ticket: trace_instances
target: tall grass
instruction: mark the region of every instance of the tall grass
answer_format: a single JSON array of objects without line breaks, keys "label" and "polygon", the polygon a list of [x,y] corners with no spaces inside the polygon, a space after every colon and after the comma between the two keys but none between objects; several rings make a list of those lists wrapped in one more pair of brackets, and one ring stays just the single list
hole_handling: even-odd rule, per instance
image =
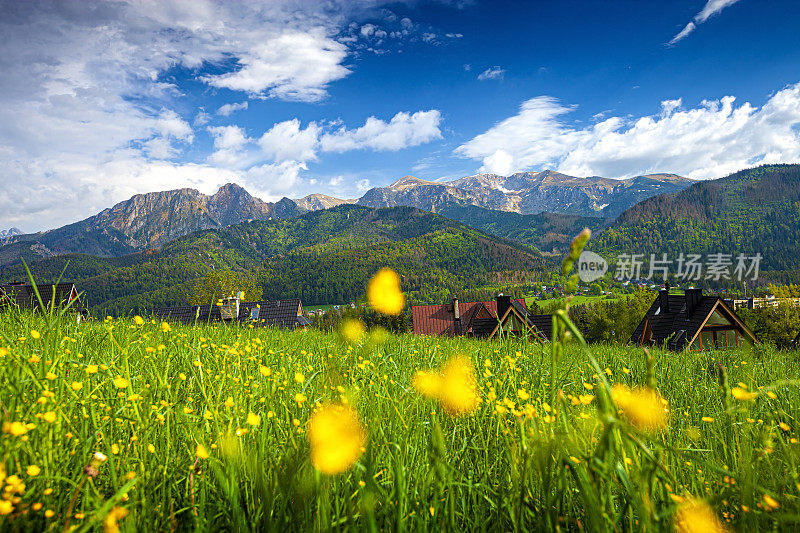
[{"label": "tall grass", "polygon": [[[10,311],[0,315],[0,406],[3,429],[0,446],[5,473],[1,529],[22,531],[101,528],[112,508],[130,511],[118,524],[124,530],[448,530],[663,530],[672,528],[676,510],[691,498],[705,499],[723,523],[739,530],[796,529],[798,525],[798,390],[786,380],[798,376],[798,354],[765,347],[706,353],[653,352],[649,363],[644,350],[625,346],[582,346],[577,340],[555,349],[513,338],[499,342],[386,335],[349,343],[333,333],[276,331],[242,326],[186,326],[146,321],[139,326],[130,319],[76,323],[72,317]],[[369,432],[366,450],[350,471],[334,476],[321,475],[311,466],[305,431],[315,404],[343,398],[357,409]],[[409,386],[416,369],[436,367],[456,353],[468,356],[477,368],[481,404],[469,417],[452,418]],[[640,431],[616,410],[608,392],[614,383],[635,387],[649,383],[656,386],[671,410],[666,430]],[[752,401],[737,400],[730,393],[733,387],[758,393]],[[96,451],[109,458],[94,471],[88,468]],[[262,416],[257,426],[247,424],[250,412]],[[208,450],[209,458],[198,458],[198,444]]]}]

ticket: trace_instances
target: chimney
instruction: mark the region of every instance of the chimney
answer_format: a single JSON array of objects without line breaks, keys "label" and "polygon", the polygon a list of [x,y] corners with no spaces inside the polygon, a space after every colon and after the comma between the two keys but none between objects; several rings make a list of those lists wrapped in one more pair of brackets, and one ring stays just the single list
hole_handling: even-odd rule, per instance
[{"label": "chimney", "polygon": [[497,318],[498,320],[502,318],[511,306],[511,296],[506,296],[501,293],[498,294],[496,299],[497,305]]},{"label": "chimney", "polygon": [[685,290],[685,296],[687,313],[690,317],[702,300],[703,296],[701,288],[690,288]]},{"label": "chimney", "polygon": [[454,297],[453,300],[454,326],[454,335],[462,335],[462,326],[460,316],[459,302],[457,297]]},{"label": "chimney", "polygon": [[669,297],[669,293],[670,287],[668,283],[666,283],[665,288],[659,291],[659,297],[660,303],[661,313],[670,313]]}]

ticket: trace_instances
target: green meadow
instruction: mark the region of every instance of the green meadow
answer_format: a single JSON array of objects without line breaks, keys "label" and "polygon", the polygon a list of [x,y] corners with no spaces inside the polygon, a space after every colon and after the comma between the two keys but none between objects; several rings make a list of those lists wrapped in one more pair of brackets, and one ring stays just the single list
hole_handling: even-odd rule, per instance
[{"label": "green meadow", "polygon": [[[7,531],[121,530],[126,531],[201,530],[273,531],[350,530],[606,531],[673,530],[681,515],[731,530],[788,530],[800,528],[798,414],[800,393],[789,377],[799,373],[798,354],[760,346],[749,349],[682,354],[611,345],[584,346],[574,335],[560,343],[541,345],[518,339],[484,341],[367,333],[359,341],[316,331],[285,332],[244,326],[182,325],[124,319],[76,323],[72,315],[9,312],[0,319],[0,447],[3,466],[0,529]],[[307,423],[316,409],[333,401],[354,407],[365,429],[366,441],[354,464],[334,476],[318,471],[311,462]],[[477,379],[478,408],[462,416],[450,415],[438,401],[421,396],[411,385],[417,370],[436,369],[458,353],[470,359]],[[659,392],[664,425],[652,428],[637,422],[634,405],[621,412],[609,391],[649,385]]]}]

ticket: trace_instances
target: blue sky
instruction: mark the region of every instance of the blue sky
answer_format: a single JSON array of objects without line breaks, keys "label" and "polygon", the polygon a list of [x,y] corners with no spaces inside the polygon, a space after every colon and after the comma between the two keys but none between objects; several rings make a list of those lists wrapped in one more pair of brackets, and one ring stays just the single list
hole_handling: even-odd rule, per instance
[{"label": "blue sky", "polygon": [[37,231],[82,219],[137,193],[191,186],[209,194],[226,182],[235,181],[267,201],[317,192],[351,198],[408,174],[431,180],[446,180],[481,172],[504,173],[552,168],[577,176],[600,175],[617,178],[652,172],[671,172],[706,180],[763,162],[800,162],[800,7],[793,1],[693,0],[664,2],[493,1],[383,2],[367,0],[232,2],[10,2],[0,0],[0,177],[6,195],[0,201],[0,227]]}]

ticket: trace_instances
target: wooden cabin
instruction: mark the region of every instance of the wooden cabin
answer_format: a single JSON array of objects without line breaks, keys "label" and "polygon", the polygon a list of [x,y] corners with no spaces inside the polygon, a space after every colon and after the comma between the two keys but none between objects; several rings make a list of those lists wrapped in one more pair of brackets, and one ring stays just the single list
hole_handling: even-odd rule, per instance
[{"label": "wooden cabin", "polygon": [[513,299],[509,296],[498,295],[495,300],[480,302],[460,302],[456,297],[451,304],[444,304],[412,306],[413,333],[421,335],[444,336],[467,336],[488,338],[501,337],[507,335],[523,335],[527,333],[539,340],[543,341],[550,338],[550,315],[535,316],[528,314],[524,299]]},{"label": "wooden cabin", "polygon": [[684,295],[673,295],[666,289],[661,291],[632,335],[631,342],[641,346],[662,346],[673,351],[691,350],[696,351],[726,348],[758,343],[757,339],[731,307],[717,296],[703,295],[702,289],[687,289]]}]

